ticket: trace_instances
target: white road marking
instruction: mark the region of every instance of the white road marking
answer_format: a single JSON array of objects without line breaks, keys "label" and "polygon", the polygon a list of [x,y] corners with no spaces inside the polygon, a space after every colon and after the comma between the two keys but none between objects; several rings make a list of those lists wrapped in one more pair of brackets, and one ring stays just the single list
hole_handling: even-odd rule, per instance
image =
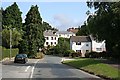
[{"label": "white road marking", "polygon": [[36,65],[39,60],[37,60],[32,68],[30,78],[33,78],[33,73]]},{"label": "white road marking", "polygon": [[31,66],[28,66],[25,70],[26,73]]}]

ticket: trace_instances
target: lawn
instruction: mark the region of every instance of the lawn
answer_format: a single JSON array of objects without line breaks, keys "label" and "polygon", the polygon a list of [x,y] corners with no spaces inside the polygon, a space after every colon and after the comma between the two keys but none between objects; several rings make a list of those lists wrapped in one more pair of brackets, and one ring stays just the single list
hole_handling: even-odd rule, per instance
[{"label": "lawn", "polygon": [[80,58],[82,59],[78,59],[70,61],[64,61],[63,63],[74,67],[88,72],[102,77],[104,78],[108,78],[117,80],[119,78],[119,80],[120,80],[120,76],[119,76],[120,70],[118,70],[118,69],[111,66],[107,64],[102,63],[98,60],[91,59],[85,58]]},{"label": "lawn", "polygon": [[[1,60],[7,57],[9,58],[10,56],[10,49],[5,49],[7,48],[0,47],[0,60]],[[18,55],[18,50],[19,52],[18,48],[14,48],[16,49],[12,49],[11,52],[11,56],[14,57],[17,53]]]}]

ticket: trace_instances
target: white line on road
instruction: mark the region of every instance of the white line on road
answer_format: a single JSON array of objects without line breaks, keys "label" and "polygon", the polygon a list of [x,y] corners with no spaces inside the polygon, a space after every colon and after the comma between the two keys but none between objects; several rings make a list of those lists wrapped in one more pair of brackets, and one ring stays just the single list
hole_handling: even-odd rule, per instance
[{"label": "white line on road", "polygon": [[31,66],[28,66],[25,70],[26,73]]},{"label": "white line on road", "polygon": [[33,78],[33,73],[36,65],[39,60],[37,60],[32,68],[32,69],[31,73],[30,78]]}]

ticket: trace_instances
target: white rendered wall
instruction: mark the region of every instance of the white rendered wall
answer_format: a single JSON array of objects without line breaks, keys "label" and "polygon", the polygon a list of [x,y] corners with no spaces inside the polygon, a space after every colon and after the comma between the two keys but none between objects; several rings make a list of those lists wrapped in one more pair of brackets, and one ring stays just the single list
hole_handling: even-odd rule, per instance
[{"label": "white rendered wall", "polygon": [[[45,42],[44,45],[45,47],[49,45],[52,46],[56,46],[58,43],[58,37],[56,36],[50,36],[45,36]],[[48,42],[48,45],[46,45],[46,42]],[[53,44],[54,45],[51,45],[51,41]],[[46,38],[46,37],[48,37],[48,41]],[[53,40],[50,38],[53,37]],[[53,43],[57,42],[56,43],[56,44]],[[56,41],[55,38],[55,37],[56,37]]]},{"label": "white rendered wall", "polygon": [[[92,40],[92,51],[98,52],[106,51],[106,49],[105,40],[101,42],[97,42]],[[97,48],[101,48],[101,51],[99,50],[97,50]]]}]

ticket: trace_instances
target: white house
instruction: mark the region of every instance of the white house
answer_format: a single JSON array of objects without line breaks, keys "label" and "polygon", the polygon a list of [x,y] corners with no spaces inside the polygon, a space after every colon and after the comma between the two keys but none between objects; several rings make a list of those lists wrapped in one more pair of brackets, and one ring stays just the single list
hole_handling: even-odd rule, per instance
[{"label": "white house", "polygon": [[52,46],[56,46],[58,43],[58,36],[55,34],[57,33],[51,30],[48,30],[44,32],[45,41],[44,46],[45,47],[49,46],[47,45]]},{"label": "white house", "polygon": [[96,52],[101,52],[106,51],[106,47],[105,40],[104,40],[100,42],[96,41],[92,36],[72,36],[70,39],[70,49],[75,50],[73,51],[82,53],[82,57],[86,56],[85,55],[85,53],[93,51]]},{"label": "white house", "polygon": [[85,53],[90,52],[91,52],[91,46],[92,46],[90,37],[86,36],[71,36],[70,39],[70,49],[74,50],[75,52],[79,52],[83,54],[80,56],[85,57]]},{"label": "white house", "polygon": [[106,47],[105,40],[101,41],[99,41],[95,40],[90,34],[90,36],[92,43],[92,51],[97,52],[101,52],[106,51]]},{"label": "white house", "polygon": [[75,36],[75,33],[66,31],[57,31],[56,34],[58,37],[69,38],[72,36]]}]

